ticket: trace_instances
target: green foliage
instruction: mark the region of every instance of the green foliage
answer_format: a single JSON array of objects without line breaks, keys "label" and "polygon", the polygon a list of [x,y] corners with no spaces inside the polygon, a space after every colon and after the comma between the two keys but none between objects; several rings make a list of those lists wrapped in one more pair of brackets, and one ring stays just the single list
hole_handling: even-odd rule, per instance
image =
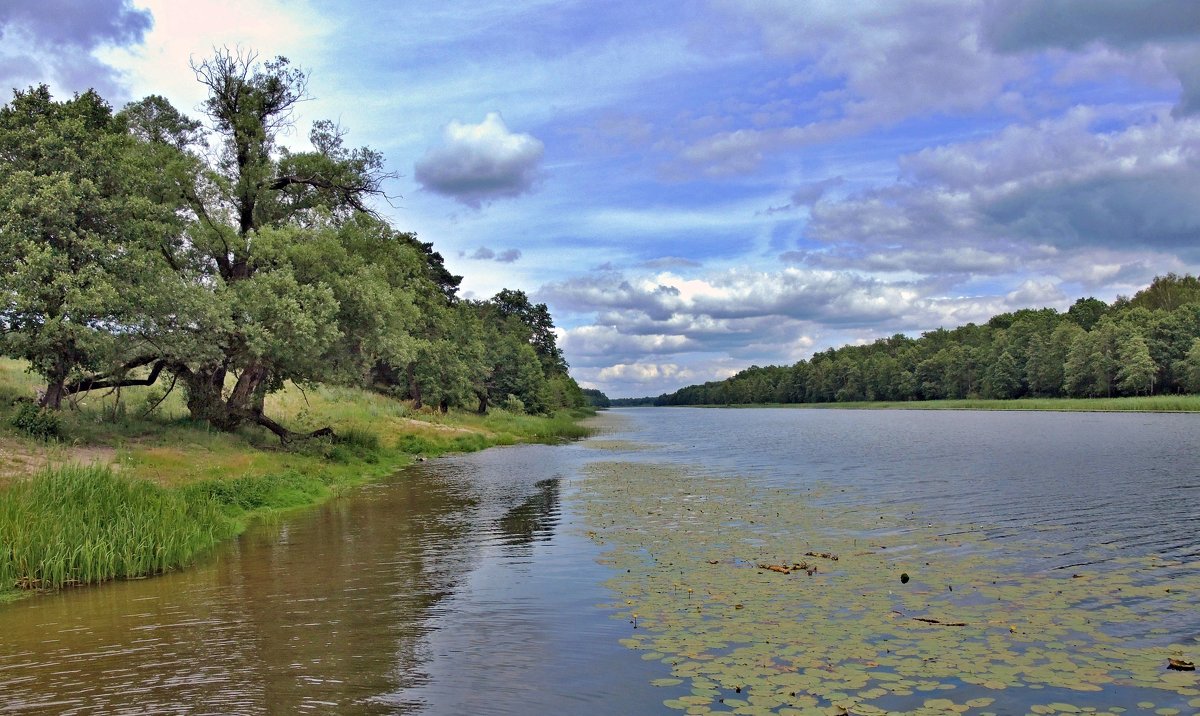
[{"label": "green foliage", "polygon": [[[783,403],[850,403],[866,401],[907,401],[1048,398],[1086,398],[1152,395],[1200,391],[1200,295],[1198,278],[1168,274],[1131,300],[1119,300],[1112,307],[1094,298],[1079,299],[1065,315],[1052,309],[1026,309],[993,317],[984,325],[969,324],[950,330],[940,328],[915,339],[897,335],[868,345],[825,350],[790,367],[753,366],[725,380],[686,387],[652,400],[658,405],[733,405]],[[613,404],[642,404],[646,401],[613,401]]]},{"label": "green foliage", "polygon": [[[581,392],[585,399],[587,405],[597,408],[607,408],[611,406],[611,400],[604,393],[597,389],[582,389]],[[786,402],[782,400],[778,402]]]},{"label": "green foliage", "polygon": [[130,134],[124,121],[92,90],[58,103],[44,86],[15,92],[12,101],[0,110],[0,260],[7,267],[0,277],[0,322],[6,335],[4,354],[27,360],[48,385],[42,402],[55,409],[69,392],[68,380],[121,364],[140,349],[143,338],[155,336],[156,302],[146,298],[158,285],[165,266],[154,248],[158,241],[179,236],[178,202],[162,192],[164,169],[172,160]]},{"label": "green foliage", "polygon": [[380,436],[376,433],[367,429],[351,427],[340,430],[337,435],[337,442],[364,451],[378,451],[381,447],[381,443]]},{"label": "green foliage", "polygon": [[[367,206],[387,177],[380,152],[346,146],[344,133],[333,121],[316,121],[309,135],[312,151],[287,150],[278,140],[291,126],[294,108],[306,95],[306,74],[281,57],[261,62],[254,51],[222,49],[190,68],[206,90],[207,127],[179,112],[162,96],[151,95],[115,113],[94,91],[56,102],[45,86],[18,92],[0,111],[0,255],[8,269],[0,280],[0,320],[5,355],[25,360],[46,380],[45,405],[58,409],[64,397],[91,390],[151,385],[163,374],[179,382],[191,420],[229,433],[254,422],[287,440],[293,432],[266,415],[266,398],[288,384],[370,384],[441,410],[487,406],[514,394],[528,412],[541,414],[586,403],[558,348],[549,309],[508,288],[486,302],[462,302],[457,298],[458,283],[431,244],[394,229]],[[374,449],[342,442],[328,447],[331,455],[342,461]],[[127,423],[126,402],[116,402],[107,419]],[[134,406],[138,420],[158,402],[148,396]]]},{"label": "green foliage", "polygon": [[47,409],[36,405],[30,402],[21,402],[15,413],[10,420],[10,424],[15,428],[30,436],[40,440],[50,440],[60,438],[62,428],[59,416]]},{"label": "green foliage", "polygon": [[1200,338],[1196,338],[1192,340],[1191,346],[1182,362],[1180,371],[1183,375],[1184,384],[1187,390],[1192,393],[1200,393]]},{"label": "green foliage", "polygon": [[510,394],[499,404],[500,408],[509,412],[516,413],[525,413],[525,404],[516,395]]},{"label": "green foliage", "polygon": [[160,573],[186,564],[232,533],[233,527],[210,501],[161,488],[151,483],[123,478],[102,467],[66,467],[50,469],[0,491],[0,543],[7,547],[0,551],[0,587],[51,588]]},{"label": "green foliage", "polygon": [[1132,335],[1119,346],[1119,358],[1120,364],[1116,376],[1118,385],[1123,392],[1135,395],[1152,394],[1157,368],[1151,356],[1146,342],[1141,336]]},{"label": "green foliage", "polygon": [[985,371],[984,384],[984,397],[999,399],[1009,399],[1017,396],[1021,390],[1021,379],[1019,367],[1014,357],[1009,351],[1005,350]]},{"label": "green foliage", "polygon": [[208,480],[192,484],[181,491],[192,501],[209,501],[221,507],[227,514],[236,515],[251,511],[287,509],[312,504],[328,494],[328,486],[318,478],[293,471],[279,474],[231,479]]},{"label": "green foliage", "polygon": [[1152,310],[1172,311],[1182,306],[1200,303],[1200,278],[1188,275],[1180,276],[1174,273],[1169,273],[1163,276],[1156,277],[1148,287],[1138,292],[1130,301],[1131,306],[1142,307]]}]

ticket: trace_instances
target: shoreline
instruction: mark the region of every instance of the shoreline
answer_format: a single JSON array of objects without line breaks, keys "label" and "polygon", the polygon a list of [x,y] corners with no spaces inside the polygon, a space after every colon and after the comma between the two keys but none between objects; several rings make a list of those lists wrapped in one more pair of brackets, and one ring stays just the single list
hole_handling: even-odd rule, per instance
[{"label": "shoreline", "polygon": [[978,411],[1034,412],[1158,413],[1200,413],[1200,395],[1100,398],[1030,398],[1003,400],[979,399],[964,399],[917,401],[875,401],[819,403],[769,403],[642,406],[614,406],[614,408],[631,409],[646,407],[727,409],[804,409],[825,410],[834,409],[857,410],[955,410]]},{"label": "shoreline", "polygon": [[[446,454],[474,452],[496,446],[566,440],[587,436],[593,430],[581,424],[596,412],[579,408],[549,416],[517,416],[498,411],[485,417],[452,413],[436,417],[447,422],[401,417],[404,429],[378,437],[349,429],[343,440],[299,445],[287,450],[245,444],[235,445],[231,453],[213,454],[196,434],[194,442],[170,447],[183,455],[183,465],[148,475],[155,452],[168,452],[161,444],[141,448],[150,458],[127,446],[112,446],[121,457],[110,463],[72,461],[70,448],[55,443],[23,446],[41,458],[40,468],[0,483],[0,542],[8,543],[0,565],[0,605],[68,588],[90,586],[113,580],[145,578],[188,567],[223,544],[239,537],[254,521],[322,504],[356,487],[380,480],[414,464]],[[265,471],[245,470],[255,459],[268,464]],[[206,459],[227,463],[201,470]],[[98,444],[85,444],[83,450],[96,450]],[[243,474],[233,471],[234,464],[242,465]]]}]

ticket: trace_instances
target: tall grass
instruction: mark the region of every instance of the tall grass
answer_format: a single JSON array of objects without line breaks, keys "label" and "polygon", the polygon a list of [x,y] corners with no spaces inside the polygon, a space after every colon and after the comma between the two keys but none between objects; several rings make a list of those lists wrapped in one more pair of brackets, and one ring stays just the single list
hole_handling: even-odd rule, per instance
[{"label": "tall grass", "polygon": [[[0,440],[14,456],[6,473],[0,460],[0,602],[12,596],[14,587],[51,588],[160,573],[184,565],[221,540],[234,536],[254,517],[317,502],[412,462],[413,457],[480,450],[490,446],[578,437],[589,433],[575,422],[586,413],[561,413],[549,419],[497,411],[485,416],[455,411],[445,414],[415,410],[405,402],[359,389],[320,385],[303,391],[292,385],[268,398],[268,412],[297,432],[330,425],[338,437],[299,441],[283,447],[271,434],[253,425],[229,434],[190,421],[179,389],[160,402],[166,386],[142,387],[79,396],[53,417],[61,421],[59,438],[45,442],[11,421],[40,384],[23,362],[0,358]],[[58,467],[27,475],[28,464],[78,462],[108,458],[120,465],[118,474],[106,467]]]},{"label": "tall grass", "polygon": [[211,499],[192,497],[143,481],[116,476],[108,467],[72,465],[47,469],[0,492],[0,588],[51,588],[161,573],[186,564],[231,534],[234,526]]}]

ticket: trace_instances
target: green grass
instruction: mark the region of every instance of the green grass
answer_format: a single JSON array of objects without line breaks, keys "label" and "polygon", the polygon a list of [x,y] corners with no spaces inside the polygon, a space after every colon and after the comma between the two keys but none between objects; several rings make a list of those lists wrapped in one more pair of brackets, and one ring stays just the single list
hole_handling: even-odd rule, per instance
[{"label": "green grass", "polygon": [[919,410],[972,410],[1094,412],[1200,412],[1200,395],[1164,395],[1152,396],[1101,398],[1027,398],[1007,400],[965,399],[918,401],[876,401],[825,403],[728,405],[702,406],[695,407],[830,409],[896,409]]},{"label": "green grass", "polygon": [[7,587],[52,588],[161,573],[186,564],[235,532],[235,524],[221,512],[217,503],[200,493],[189,494],[117,475],[105,466],[65,466],[47,469],[33,479],[14,484],[0,494],[0,584]]},{"label": "green grass", "polygon": [[[0,461],[0,602],[41,589],[155,574],[186,565],[217,542],[240,533],[252,519],[321,502],[352,487],[394,472],[415,459],[522,442],[549,442],[588,434],[577,421],[595,411],[569,411],[551,417],[516,415],[499,410],[481,416],[472,412],[415,410],[406,402],[353,388],[321,386],[303,390],[291,385],[268,398],[267,413],[297,432],[331,425],[337,437],[308,440],[284,446],[270,433],[254,425],[229,434],[189,421],[180,390],[163,399],[162,386],[83,396],[58,414],[58,437],[35,436],[13,423],[39,383],[18,360],[0,359],[0,444],[8,457]],[[30,465],[57,465],[29,475]],[[78,466],[99,459],[112,465]],[[26,408],[25,422],[36,416]]]}]

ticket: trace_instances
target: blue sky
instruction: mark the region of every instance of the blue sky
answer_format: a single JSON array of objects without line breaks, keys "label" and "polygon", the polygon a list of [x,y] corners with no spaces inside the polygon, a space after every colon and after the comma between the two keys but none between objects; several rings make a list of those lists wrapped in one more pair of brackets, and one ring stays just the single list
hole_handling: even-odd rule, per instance
[{"label": "blue sky", "polygon": [[387,190],[397,198],[378,208],[398,226],[434,243],[464,280],[464,294],[484,299],[503,287],[520,288],[552,308],[566,355],[579,382],[617,396],[650,395],[729,375],[751,364],[788,364],[827,347],[958,325],[1022,307],[1067,307],[1077,297],[1130,295],[1161,273],[1200,272],[1200,4],[1192,0],[694,0],[658,2],[360,0],[341,2],[198,0],[46,0],[0,4],[0,84],[13,88],[46,81],[60,97],[94,86],[116,105],[155,92],[195,115],[203,94],[187,64],[227,45],[287,56],[310,71],[310,92],[289,142],[301,146],[311,121],[329,117],[349,130],[349,142],[380,149],[399,178]]}]

